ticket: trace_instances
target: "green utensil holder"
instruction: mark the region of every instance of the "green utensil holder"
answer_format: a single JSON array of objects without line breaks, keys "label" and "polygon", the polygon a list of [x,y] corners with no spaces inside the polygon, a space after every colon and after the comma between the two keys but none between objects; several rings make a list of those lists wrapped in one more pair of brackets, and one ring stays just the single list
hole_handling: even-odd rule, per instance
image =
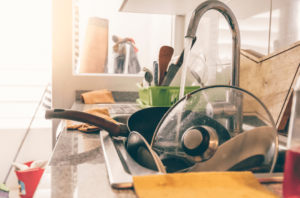
[{"label": "green utensil holder", "polygon": [[[166,86],[151,86],[147,88],[143,87],[142,87],[140,83],[136,84],[139,89],[139,96],[140,98],[136,100],[138,104],[139,104],[141,108],[154,107],[170,107],[178,101],[179,97],[180,87],[178,86],[174,87]],[[189,87],[185,87],[185,91],[184,94],[186,94],[200,88],[199,86],[187,86]]]}]

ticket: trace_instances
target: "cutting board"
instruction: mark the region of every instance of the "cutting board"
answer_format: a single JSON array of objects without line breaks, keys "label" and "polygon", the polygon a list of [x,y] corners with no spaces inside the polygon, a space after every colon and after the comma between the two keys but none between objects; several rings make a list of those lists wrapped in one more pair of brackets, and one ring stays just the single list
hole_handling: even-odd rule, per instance
[{"label": "cutting board", "polygon": [[[240,87],[241,87],[249,91],[261,100],[266,106],[270,112],[275,122],[278,131],[284,130],[287,124],[290,115],[292,100],[292,95],[293,89],[299,75],[300,51],[300,41],[299,41],[285,48],[265,56],[254,51],[250,50],[241,50],[240,61],[241,59],[240,74]],[[258,114],[263,118],[267,118],[269,116],[260,109],[255,109]],[[246,112],[255,105],[244,104],[244,111]],[[258,106],[253,108],[259,108]]]},{"label": "cutting board", "polygon": [[81,56],[80,65],[80,72],[78,73],[104,73],[107,62],[108,40],[108,21],[109,20],[96,17],[91,17],[93,18],[89,18],[85,36],[84,41],[83,48],[80,55]]}]

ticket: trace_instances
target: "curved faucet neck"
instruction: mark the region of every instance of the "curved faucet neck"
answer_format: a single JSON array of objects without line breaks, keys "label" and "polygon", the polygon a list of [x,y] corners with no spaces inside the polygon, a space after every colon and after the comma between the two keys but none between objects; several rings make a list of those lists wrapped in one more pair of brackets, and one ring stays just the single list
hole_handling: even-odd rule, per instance
[{"label": "curved faucet neck", "polygon": [[199,22],[202,17],[206,11],[213,9],[218,11],[223,14],[223,15],[229,24],[232,34],[233,47],[232,52],[232,62],[231,85],[239,87],[239,83],[240,61],[240,33],[237,21],[233,13],[227,5],[219,1],[206,1],[199,5],[194,11],[190,20],[187,32],[186,37],[190,37],[195,38]]}]

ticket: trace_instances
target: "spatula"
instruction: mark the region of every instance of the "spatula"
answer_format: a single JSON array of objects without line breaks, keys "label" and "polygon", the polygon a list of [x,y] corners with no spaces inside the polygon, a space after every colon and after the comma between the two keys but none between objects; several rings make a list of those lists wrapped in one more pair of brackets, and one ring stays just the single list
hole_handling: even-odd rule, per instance
[{"label": "spatula", "polygon": [[161,85],[164,79],[165,73],[168,67],[168,65],[173,55],[174,49],[172,47],[168,46],[163,46],[160,48],[159,55],[159,85]]},{"label": "spatula", "polygon": [[[161,86],[169,86],[179,69],[183,63],[184,53],[184,49],[183,51],[178,59],[175,64],[171,64],[168,70],[167,74],[164,79],[162,83],[161,82]],[[191,48],[191,50],[193,46],[197,39],[196,36],[193,40]]]}]

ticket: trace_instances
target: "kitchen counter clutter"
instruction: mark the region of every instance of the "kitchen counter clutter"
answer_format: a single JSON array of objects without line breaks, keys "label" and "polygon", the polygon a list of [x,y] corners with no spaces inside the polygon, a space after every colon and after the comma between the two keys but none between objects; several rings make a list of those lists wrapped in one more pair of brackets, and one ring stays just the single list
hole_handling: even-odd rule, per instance
[{"label": "kitchen counter clutter", "polygon": [[[64,128],[59,137],[59,138],[48,165],[46,168],[35,193],[34,198],[55,197],[55,198],[64,197],[137,197],[134,190],[132,188],[119,190],[111,188],[109,181],[107,169],[100,141],[99,133],[84,133],[76,130],[68,131]],[[263,186],[280,197],[282,197],[282,183],[271,183],[269,184],[263,184]],[[74,110],[83,111],[100,106],[97,104],[83,104],[79,102],[75,102],[72,108]],[[111,117],[117,114],[115,113],[111,113]],[[124,113],[124,111],[119,111],[120,113]]]}]

